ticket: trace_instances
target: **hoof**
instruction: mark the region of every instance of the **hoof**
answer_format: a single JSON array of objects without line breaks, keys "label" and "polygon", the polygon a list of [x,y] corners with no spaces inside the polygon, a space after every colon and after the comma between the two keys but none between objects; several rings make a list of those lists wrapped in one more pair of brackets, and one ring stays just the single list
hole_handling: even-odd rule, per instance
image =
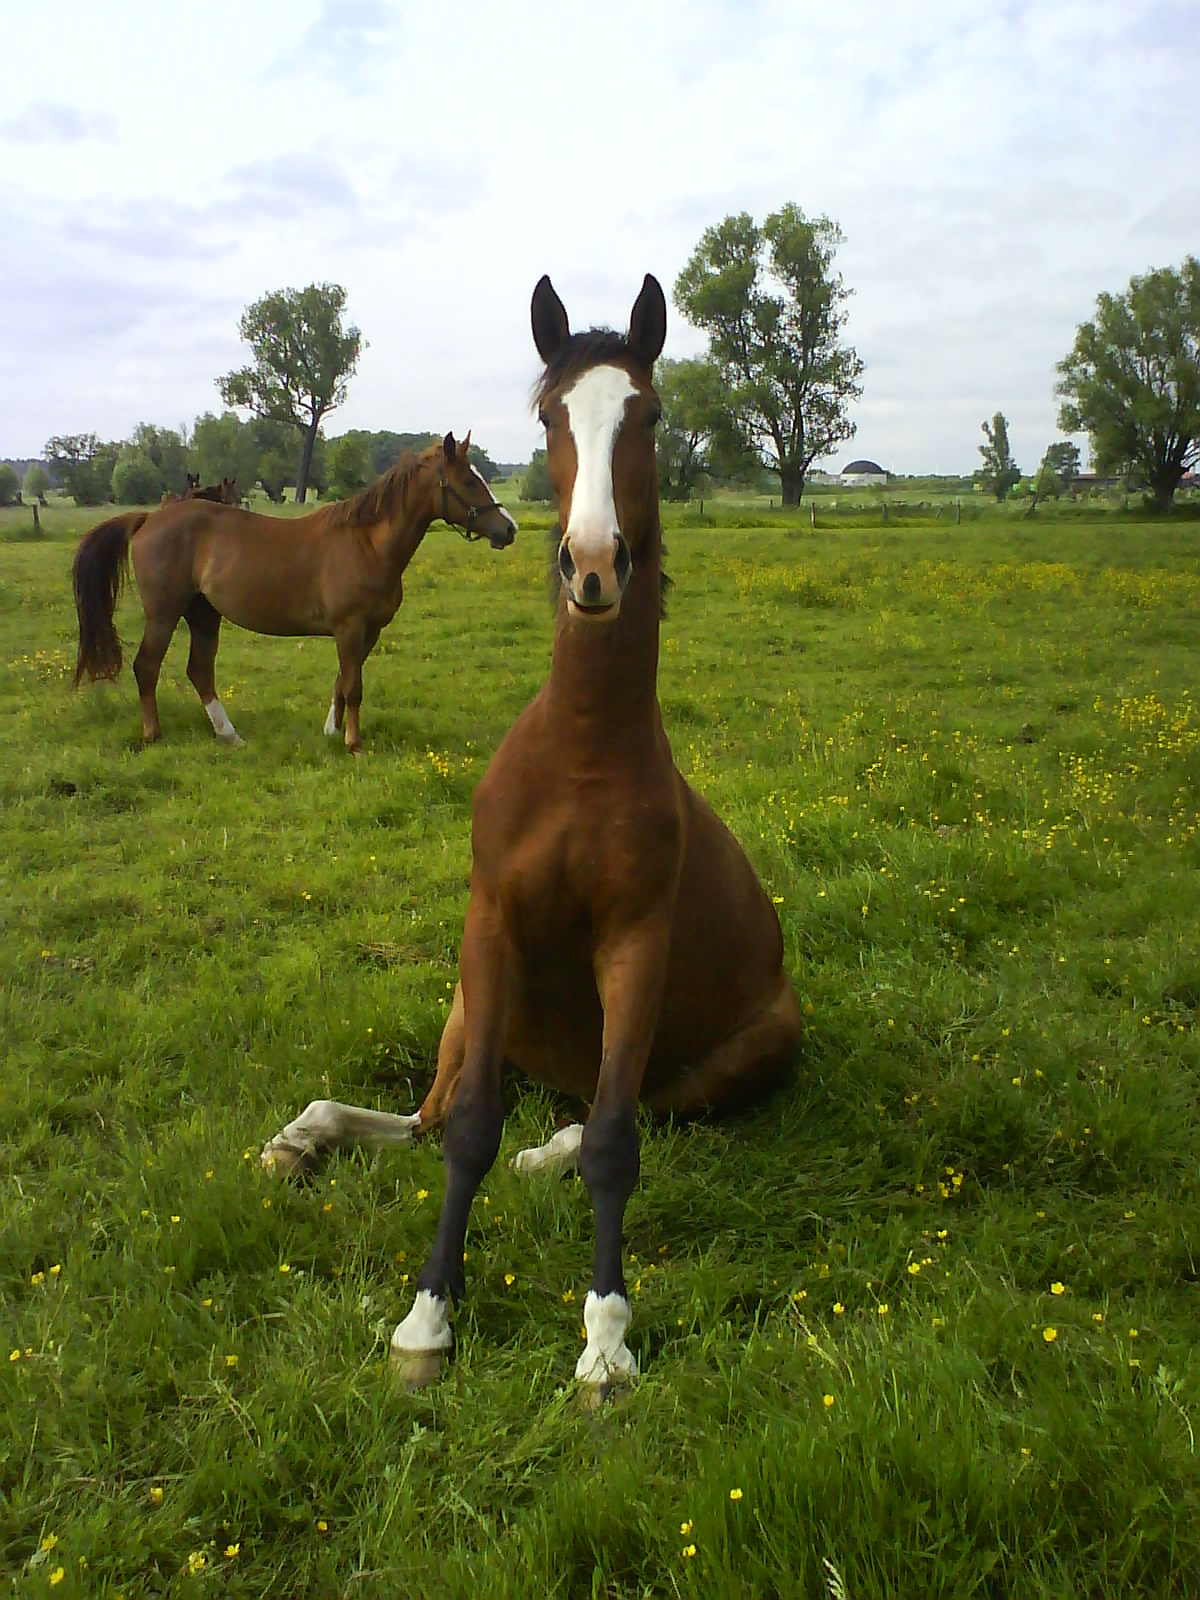
[{"label": "hoof", "polygon": [[577,1393],[578,1402],[581,1409],[590,1414],[598,1414],[608,1401],[628,1392],[631,1386],[629,1380],[619,1378],[599,1383],[580,1382]]},{"label": "hoof", "polygon": [[314,1148],[288,1140],[282,1135],[276,1135],[262,1150],[260,1159],[263,1169],[272,1176],[282,1179],[304,1180],[312,1176],[319,1166],[319,1158]]},{"label": "hoof", "polygon": [[443,1373],[446,1357],[446,1350],[418,1351],[399,1349],[393,1345],[390,1349],[390,1360],[394,1373],[403,1387],[413,1391],[425,1388],[437,1381]]},{"label": "hoof", "polygon": [[218,739],[220,743],[232,749],[241,748],[245,747],[246,741],[239,735],[234,733],[231,735],[219,735]]}]

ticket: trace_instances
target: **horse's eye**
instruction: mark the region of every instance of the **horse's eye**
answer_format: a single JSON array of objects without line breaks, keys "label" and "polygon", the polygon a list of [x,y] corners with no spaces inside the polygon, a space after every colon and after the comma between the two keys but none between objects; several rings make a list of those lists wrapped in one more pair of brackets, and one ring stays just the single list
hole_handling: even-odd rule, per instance
[{"label": "horse's eye", "polygon": [[544,410],[539,410],[538,415],[539,422],[544,428],[548,429],[550,425],[550,421]]}]

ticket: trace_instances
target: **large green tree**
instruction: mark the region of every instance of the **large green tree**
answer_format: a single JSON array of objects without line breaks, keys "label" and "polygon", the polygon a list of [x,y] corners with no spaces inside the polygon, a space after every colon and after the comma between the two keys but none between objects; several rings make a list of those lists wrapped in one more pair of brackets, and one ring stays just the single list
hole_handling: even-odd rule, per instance
[{"label": "large green tree", "polygon": [[[207,412],[195,420],[191,450],[202,484],[219,483],[226,478],[234,479],[243,492],[249,492],[259,479],[260,448],[257,436],[258,422],[243,422],[234,411],[225,411],[219,416]],[[290,442],[293,433],[289,426],[285,431]]]},{"label": "large green tree", "polygon": [[715,363],[704,359],[672,360],[660,358],[655,371],[655,384],[662,406],[662,417],[655,437],[660,491],[665,499],[686,500],[702,490],[714,466],[718,436],[729,434],[724,381]]},{"label": "large green tree", "polygon": [[271,292],[249,306],[240,321],[240,335],[251,347],[255,362],[217,380],[224,403],[248,409],[261,419],[293,426],[303,437],[296,479],[296,500],[305,501],[321,419],[343,402],[363,345],[359,328],[345,325],[346,290],[337,284],[313,284],[301,290],[287,289]]},{"label": "large green tree", "polygon": [[1062,482],[1068,489],[1073,479],[1079,475],[1081,464],[1080,449],[1073,441],[1056,441],[1048,446],[1043,459],[1043,464],[1048,466]]},{"label": "large green tree", "polygon": [[548,470],[546,449],[534,449],[530,462],[522,476],[520,488],[520,498],[527,502],[553,502],[554,492]]},{"label": "large green tree", "polygon": [[21,481],[15,468],[4,462],[0,462],[0,506],[8,506],[16,503],[21,492]]},{"label": "large green tree", "polygon": [[993,494],[998,501],[1003,501],[1009,492],[1020,480],[1020,471],[1013,457],[1008,436],[1008,425],[1004,413],[997,411],[990,423],[986,420],[980,425],[986,442],[978,447],[983,462],[978,474],[978,481]]},{"label": "large green tree", "polygon": [[156,503],[161,499],[165,485],[163,473],[147,452],[133,444],[124,444],[121,449],[112,474],[113,497],[120,505],[148,505]]},{"label": "large green tree", "polygon": [[1124,294],[1098,296],[1095,318],[1078,326],[1073,348],[1058,365],[1059,425],[1067,432],[1087,431],[1096,467],[1101,472],[1135,473],[1147,483],[1154,506],[1166,510],[1183,475],[1200,461],[1200,260],[1189,255],[1179,270],[1163,268],[1132,278]]},{"label": "large green tree", "polygon": [[795,204],[787,204],[758,224],[743,211],[706,230],[675,285],[674,300],[689,320],[709,333],[709,352],[726,389],[726,413],[731,431],[779,473],[784,504],[798,505],[811,466],[856,432],[847,407],[860,396],[863,365],[854,348],[841,341],[849,293],[832,263],[844,235],[826,216],[809,220]]},{"label": "large green tree", "polygon": [[145,455],[158,471],[162,481],[162,487],[178,494],[184,492],[189,465],[188,446],[185,427],[176,430],[140,422],[135,429],[129,443],[134,449]]},{"label": "large green tree", "polygon": [[46,443],[44,453],[53,477],[67,490],[78,506],[93,507],[112,499],[112,475],[120,448],[119,444],[101,442],[94,433],[75,435],[54,436]]},{"label": "large green tree", "polygon": [[33,462],[27,469],[24,477],[23,486],[24,493],[44,505],[46,501],[45,497],[50,486],[50,478],[46,469],[40,462]]},{"label": "large green tree", "polygon": [[330,491],[336,499],[345,499],[351,497],[368,484],[373,478],[369,447],[369,434],[361,430],[352,430],[328,443],[327,454]]}]

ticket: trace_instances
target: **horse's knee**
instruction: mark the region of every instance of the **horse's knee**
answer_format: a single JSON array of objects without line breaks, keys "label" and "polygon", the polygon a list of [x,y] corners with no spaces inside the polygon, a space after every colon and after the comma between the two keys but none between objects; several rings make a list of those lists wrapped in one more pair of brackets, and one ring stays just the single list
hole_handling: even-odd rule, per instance
[{"label": "horse's knee", "polygon": [[579,1154],[579,1169],[593,1203],[602,1197],[623,1205],[637,1184],[640,1168],[640,1153],[634,1105],[630,1104],[594,1110],[583,1131]]},{"label": "horse's knee", "polygon": [[473,1093],[456,1095],[447,1116],[442,1142],[444,1163],[456,1178],[477,1186],[492,1166],[498,1152],[503,1126],[503,1104],[498,1085],[495,1091],[478,1089]]}]

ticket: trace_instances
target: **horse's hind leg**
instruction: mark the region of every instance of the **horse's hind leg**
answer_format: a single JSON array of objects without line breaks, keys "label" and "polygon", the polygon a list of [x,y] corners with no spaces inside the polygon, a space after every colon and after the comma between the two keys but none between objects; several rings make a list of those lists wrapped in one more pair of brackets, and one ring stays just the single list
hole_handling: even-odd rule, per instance
[{"label": "horse's hind leg", "polygon": [[415,1138],[444,1126],[464,1060],[463,1001],[459,985],[440,1042],[435,1080],[416,1115],[398,1115],[325,1100],[313,1102],[263,1147],[261,1158],[266,1170],[283,1175],[312,1172],[329,1150],[361,1145],[372,1150],[411,1144]]},{"label": "horse's hind leg", "polygon": [[324,726],[325,735],[336,738],[341,732],[344,721],[346,706],[345,696],[342,687],[340,670],[335,679],[334,691],[329,711]]},{"label": "horse's hind leg", "polygon": [[217,695],[215,681],[215,661],[219,640],[221,616],[203,595],[195,595],[185,613],[191,636],[187,673],[201,701],[218,738],[231,746],[240,747],[245,743],[237,733]]},{"label": "horse's hind leg", "polygon": [[179,618],[177,614],[169,618],[162,616],[148,617],[142,641],[134,661],[133,670],[140,697],[143,726],[143,738],[148,744],[162,738],[156,699],[156,688],[162,662],[173,636]]},{"label": "horse's hind leg", "polygon": [[782,973],[779,987],[770,1002],[706,1056],[643,1098],[652,1115],[684,1118],[737,1109],[764,1095],[781,1080],[793,1063],[803,1034],[803,1021],[788,978]]},{"label": "horse's hind leg", "polygon": [[[335,723],[338,698],[344,700],[345,722],[345,742],[348,749],[357,755],[361,750],[361,739],[359,719],[363,685],[362,669],[366,658],[378,640],[380,629],[360,621],[350,625],[335,635],[339,658],[339,671],[334,703],[331,714]],[[329,732],[329,718],[325,729]]]}]

